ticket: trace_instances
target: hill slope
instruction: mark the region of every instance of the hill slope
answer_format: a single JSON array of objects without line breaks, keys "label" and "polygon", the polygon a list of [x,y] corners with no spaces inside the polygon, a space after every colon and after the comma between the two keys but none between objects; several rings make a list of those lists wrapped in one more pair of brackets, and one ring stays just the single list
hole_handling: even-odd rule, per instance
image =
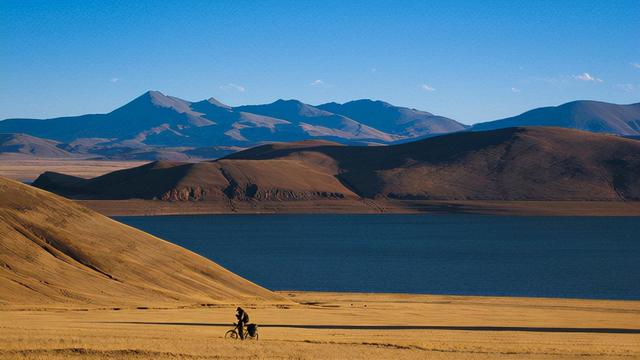
[{"label": "hill slope", "polygon": [[0,177],[0,298],[0,305],[84,304],[93,306],[116,305],[132,306],[162,304],[232,302],[279,300],[278,296],[230,272],[216,264],[190,251],[109,219],[77,204],[41,190]]},{"label": "hill slope", "polygon": [[71,158],[77,156],[57,146],[61,143],[55,141],[39,138],[24,134],[17,134],[13,133],[1,134],[0,132],[0,156],[10,156],[16,158],[27,158],[31,157],[46,158]]},{"label": "hill slope", "polygon": [[546,107],[534,109],[517,116],[473,125],[472,130],[489,130],[501,128],[521,126],[552,126],[576,129],[601,133],[608,133],[620,135],[640,135],[640,103],[626,105],[622,105],[593,101],[575,101],[554,107]]},{"label": "hill slope", "polygon": [[241,200],[280,200],[363,198],[469,200],[640,200],[640,142],[615,136],[558,128],[533,127],[529,128],[512,128],[483,132],[461,132],[398,145],[373,147],[345,146],[329,142],[306,142],[266,145],[233,154],[221,160],[196,164],[155,163],[134,169],[125,170],[89,180],[69,178],[59,174],[44,173],[33,185],[73,197],[102,199],[149,198],[188,200],[224,200],[229,198]]},{"label": "hill slope", "polygon": [[476,133],[456,133],[399,145],[384,147],[350,147],[326,145],[313,148],[280,148],[260,147],[229,155],[231,159],[296,159],[316,165],[321,158],[326,165],[329,158],[334,163],[335,175],[360,196],[372,198],[383,197],[406,199],[578,200],[601,200],[640,199],[640,142],[618,137],[558,128],[512,128]]},{"label": "hill slope", "polygon": [[218,160],[213,162],[187,163],[158,161],[134,168],[118,171],[88,180],[67,175],[49,172],[43,174],[34,181],[34,186],[77,199],[127,199],[194,200],[225,201],[229,199],[246,200],[299,200],[357,198],[355,194],[345,187],[332,175],[297,161],[279,160],[251,161]]}]

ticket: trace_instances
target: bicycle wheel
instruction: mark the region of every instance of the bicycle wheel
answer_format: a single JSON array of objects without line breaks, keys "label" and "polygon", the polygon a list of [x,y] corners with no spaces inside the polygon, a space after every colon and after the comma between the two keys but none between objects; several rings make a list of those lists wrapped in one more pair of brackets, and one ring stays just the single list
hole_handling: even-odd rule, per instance
[{"label": "bicycle wheel", "polygon": [[238,333],[234,330],[228,330],[225,334],[225,338],[237,339],[238,337]]}]

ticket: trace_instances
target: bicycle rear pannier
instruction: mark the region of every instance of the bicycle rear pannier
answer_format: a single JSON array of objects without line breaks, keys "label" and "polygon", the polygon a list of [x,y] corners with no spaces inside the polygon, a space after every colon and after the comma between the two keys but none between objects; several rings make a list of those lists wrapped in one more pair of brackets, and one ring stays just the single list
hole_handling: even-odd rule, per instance
[{"label": "bicycle rear pannier", "polygon": [[255,324],[248,324],[247,327],[248,334],[253,337],[254,336],[255,336],[257,329],[257,325]]}]

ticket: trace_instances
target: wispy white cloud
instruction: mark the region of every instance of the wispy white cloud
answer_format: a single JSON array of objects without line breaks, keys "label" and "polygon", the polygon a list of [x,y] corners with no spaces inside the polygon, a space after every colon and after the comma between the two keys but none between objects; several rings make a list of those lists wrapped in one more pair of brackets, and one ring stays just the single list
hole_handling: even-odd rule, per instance
[{"label": "wispy white cloud", "polygon": [[572,75],[573,79],[582,81],[593,82],[602,82],[603,80],[599,78],[595,77],[590,74],[586,72],[584,72],[584,73],[576,75]]},{"label": "wispy white cloud", "polygon": [[557,87],[561,87],[570,86],[572,83],[579,82],[604,83],[604,80],[589,73],[585,72],[580,74],[572,75],[561,75],[542,77],[533,77],[526,79],[521,80],[524,83],[544,83],[553,86]]},{"label": "wispy white cloud", "polygon": [[369,70],[373,73],[377,72],[377,69],[376,68],[372,68]]},{"label": "wispy white cloud", "polygon": [[622,83],[620,84],[616,84],[613,86],[617,89],[627,92],[633,92],[636,88],[633,84],[627,83]]},{"label": "wispy white cloud", "polygon": [[525,80],[526,83],[544,83],[552,85],[558,85],[564,83],[566,83],[568,80],[566,76],[557,76],[555,77],[535,77]]},{"label": "wispy white cloud", "polygon": [[520,93],[521,91],[521,89],[520,88],[512,87],[511,90],[511,92],[516,93]]},{"label": "wispy white cloud", "polygon": [[635,63],[631,63],[631,67],[632,66],[636,68],[640,69],[640,62],[633,62]]},{"label": "wispy white cloud", "polygon": [[240,92],[245,92],[246,90],[246,88],[244,86],[232,83],[228,83],[228,84],[220,86],[220,89],[225,90],[234,90]]},{"label": "wispy white cloud", "polygon": [[432,92],[436,90],[435,88],[427,84],[423,84],[419,87],[425,91]]},{"label": "wispy white cloud", "polygon": [[109,82],[114,83],[120,82],[119,81],[120,79],[116,77],[112,77],[114,78],[110,78],[109,81]]},{"label": "wispy white cloud", "polygon": [[313,81],[308,85],[315,87],[317,87],[325,85],[325,82],[322,80],[318,79]]}]

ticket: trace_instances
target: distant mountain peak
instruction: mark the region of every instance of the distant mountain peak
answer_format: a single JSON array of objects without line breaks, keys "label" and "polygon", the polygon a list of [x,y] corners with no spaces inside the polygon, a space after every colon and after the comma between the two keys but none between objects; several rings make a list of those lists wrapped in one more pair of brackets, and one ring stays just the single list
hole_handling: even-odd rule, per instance
[{"label": "distant mountain peak", "polygon": [[316,107],[323,106],[340,106],[343,104],[336,102],[328,102],[330,103],[319,104],[321,105],[316,105]]},{"label": "distant mountain peak", "polygon": [[161,91],[155,90],[147,90],[143,95],[143,96],[145,95],[153,97],[162,97],[166,96]]},{"label": "distant mountain peak", "polygon": [[123,106],[113,111],[116,112],[131,108],[139,108],[137,109],[147,108],[150,106],[173,109],[181,113],[186,113],[190,112],[190,102],[176,97],[166,95],[159,91],[149,90]]},{"label": "distant mountain peak", "polygon": [[[320,109],[313,106],[294,99],[279,99],[274,102],[263,106],[269,107],[277,111],[284,111],[306,116],[319,116],[330,115],[330,113]],[[270,116],[276,116],[274,114]]]},{"label": "distant mountain peak", "polygon": [[273,104],[278,104],[285,105],[283,104],[290,105],[307,105],[298,100],[294,99],[279,99],[272,103]]},{"label": "distant mountain peak", "polygon": [[229,109],[232,107],[228,105],[221,102],[213,97],[211,97],[205,101],[207,101],[209,103],[216,106],[225,108]]},{"label": "distant mountain peak", "polygon": [[353,104],[360,103],[366,103],[382,105],[388,107],[392,107],[393,105],[387,102],[380,100],[376,100],[365,98],[364,99],[360,99],[349,101],[343,104],[344,106],[344,104],[355,103]]},{"label": "distant mountain peak", "polygon": [[128,103],[129,104],[138,103],[161,103],[169,98],[161,92],[153,90],[150,90],[145,92]]},{"label": "distant mountain peak", "polygon": [[159,91],[153,90],[149,90],[137,98],[132,101],[134,101],[138,100],[151,102],[151,103],[160,105],[161,104],[166,103],[169,101],[170,97],[166,95]]}]

